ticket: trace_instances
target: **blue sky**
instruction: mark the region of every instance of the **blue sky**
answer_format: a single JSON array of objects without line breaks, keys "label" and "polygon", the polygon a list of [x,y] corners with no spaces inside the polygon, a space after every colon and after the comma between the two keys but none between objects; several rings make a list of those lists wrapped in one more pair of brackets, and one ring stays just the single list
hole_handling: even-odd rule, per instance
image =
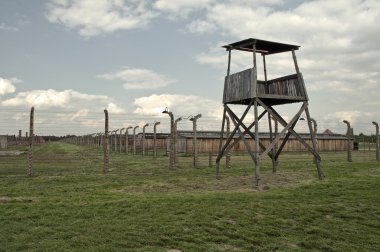
[{"label": "blue sky", "polygon": [[[224,0],[159,0],[155,1],[141,0],[53,0],[49,1],[3,0],[0,4],[0,107],[2,111],[27,111],[32,105],[39,111],[61,111],[85,117],[92,112],[100,112],[106,107],[114,115],[129,115],[141,123],[139,117],[158,116],[165,106],[182,116],[200,113],[210,121],[220,119],[223,82],[226,71],[227,56],[221,45],[251,37],[301,45],[297,55],[309,95],[311,115],[321,124],[321,128],[339,128],[343,119],[350,120],[361,131],[372,131],[371,121],[380,121],[380,62],[380,1],[346,1]],[[290,75],[294,71],[286,56],[270,60],[269,74],[274,77],[285,73]],[[232,57],[233,62],[232,73],[250,67],[250,55],[236,53]],[[280,108],[288,118],[292,115],[291,109]],[[16,118],[22,120],[27,113]]]}]

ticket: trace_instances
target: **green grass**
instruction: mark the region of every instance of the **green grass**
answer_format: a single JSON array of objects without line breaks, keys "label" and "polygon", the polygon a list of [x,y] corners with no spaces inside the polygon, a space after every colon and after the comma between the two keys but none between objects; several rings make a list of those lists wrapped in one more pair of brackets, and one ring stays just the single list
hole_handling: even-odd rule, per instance
[{"label": "green grass", "polygon": [[315,166],[310,155],[288,153],[281,156],[277,174],[271,172],[270,160],[264,158],[262,166],[262,187],[254,187],[254,168],[248,156],[232,156],[232,169],[221,167],[221,179],[215,179],[215,167],[209,169],[207,155],[200,158],[201,168],[191,168],[191,157],[180,157],[178,167],[174,170],[168,170],[168,158],[163,156],[154,162],[151,157],[133,156],[111,153],[111,171],[107,174],[102,174],[102,154],[100,150],[58,143],[51,143],[35,148],[34,177],[26,177],[26,153],[11,160],[0,156],[0,251],[216,251],[380,251],[380,163],[375,161],[371,154],[354,152],[353,163],[345,162],[345,153],[322,153],[323,167],[326,179],[318,182]]}]

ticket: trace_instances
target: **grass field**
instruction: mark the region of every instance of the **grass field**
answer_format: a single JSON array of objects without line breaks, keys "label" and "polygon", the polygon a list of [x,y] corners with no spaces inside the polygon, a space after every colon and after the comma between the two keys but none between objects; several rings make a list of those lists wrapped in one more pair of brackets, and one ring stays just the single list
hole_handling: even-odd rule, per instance
[{"label": "grass field", "polygon": [[0,157],[0,251],[168,251],[172,252],[187,251],[380,251],[380,162],[376,162],[372,154],[354,152],[353,163],[345,162],[345,153],[322,153],[322,166],[326,177],[325,181],[319,181],[310,154],[285,154],[281,156],[278,172],[274,175],[271,171],[270,160],[264,158],[262,169],[262,187],[254,187],[253,166],[247,156],[232,156],[232,168],[221,168],[221,179],[215,179],[215,167],[208,168],[208,157],[201,157],[202,168],[191,168],[191,157],[180,157],[178,167],[174,170],[168,170],[168,158],[163,156],[154,162],[151,157],[133,156],[111,153],[111,171],[107,174],[102,174],[102,154],[99,150],[59,143],[51,143],[35,148],[34,177],[26,177],[26,153],[16,157]]}]

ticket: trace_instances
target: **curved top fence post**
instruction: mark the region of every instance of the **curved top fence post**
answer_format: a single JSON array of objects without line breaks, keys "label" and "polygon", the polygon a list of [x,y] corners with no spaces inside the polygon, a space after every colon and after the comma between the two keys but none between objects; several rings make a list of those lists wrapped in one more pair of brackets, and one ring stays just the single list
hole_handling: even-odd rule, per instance
[{"label": "curved top fence post", "polygon": [[105,127],[103,144],[104,160],[103,172],[106,173],[109,171],[109,135],[108,137],[109,129],[109,122],[108,113],[107,109],[104,110],[105,118]]}]

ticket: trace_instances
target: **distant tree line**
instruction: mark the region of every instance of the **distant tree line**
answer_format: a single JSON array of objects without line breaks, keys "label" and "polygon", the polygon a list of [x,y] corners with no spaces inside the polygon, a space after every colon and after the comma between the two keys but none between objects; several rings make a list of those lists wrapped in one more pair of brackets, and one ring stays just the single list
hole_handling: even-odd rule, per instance
[{"label": "distant tree line", "polygon": [[376,140],[376,135],[372,134],[374,135],[366,135],[362,133],[358,134],[360,135],[355,135],[355,141],[360,142],[375,142]]}]

